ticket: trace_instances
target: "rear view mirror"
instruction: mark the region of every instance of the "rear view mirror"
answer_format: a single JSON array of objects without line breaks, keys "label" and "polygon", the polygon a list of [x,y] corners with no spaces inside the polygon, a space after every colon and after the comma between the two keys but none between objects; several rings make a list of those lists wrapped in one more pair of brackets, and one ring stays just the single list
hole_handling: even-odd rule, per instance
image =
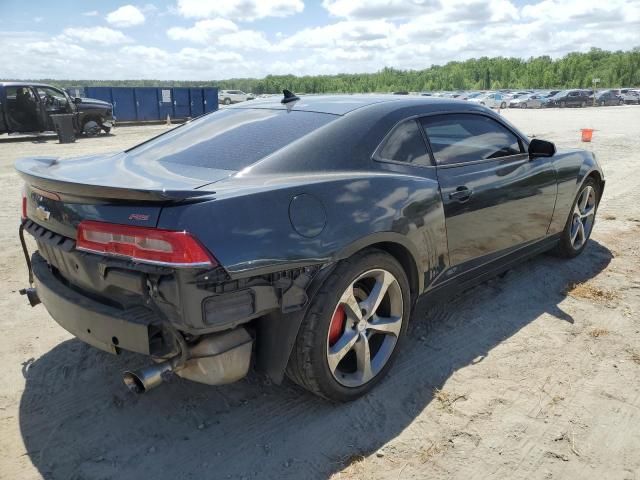
[{"label": "rear view mirror", "polygon": [[79,97],[75,97],[73,101],[76,104],[80,104],[82,101],[83,100]]},{"label": "rear view mirror", "polygon": [[556,148],[554,144],[550,142],[544,140],[536,139],[532,139],[529,145],[528,153],[530,158],[545,157],[552,157],[556,152]]}]

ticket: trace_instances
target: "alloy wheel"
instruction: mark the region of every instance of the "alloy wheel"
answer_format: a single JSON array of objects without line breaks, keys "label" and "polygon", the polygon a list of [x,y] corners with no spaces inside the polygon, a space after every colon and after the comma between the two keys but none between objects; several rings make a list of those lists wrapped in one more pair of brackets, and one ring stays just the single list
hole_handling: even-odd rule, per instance
[{"label": "alloy wheel", "polygon": [[327,338],[327,362],[331,373],[337,382],[347,387],[359,387],[370,381],[382,370],[389,360],[396,346],[403,324],[404,318],[402,290],[395,276],[385,269],[373,269],[359,275],[346,289],[340,298],[333,314]]},{"label": "alloy wheel", "polygon": [[594,188],[588,184],[580,193],[574,207],[570,233],[570,239],[573,250],[578,250],[583,246],[589,237],[595,219],[596,199],[596,194]]}]

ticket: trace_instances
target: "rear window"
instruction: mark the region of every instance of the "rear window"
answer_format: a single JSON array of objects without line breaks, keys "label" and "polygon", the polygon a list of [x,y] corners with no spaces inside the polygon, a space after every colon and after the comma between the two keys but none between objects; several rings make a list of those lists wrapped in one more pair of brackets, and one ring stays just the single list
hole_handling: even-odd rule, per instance
[{"label": "rear window", "polygon": [[200,118],[130,149],[126,152],[134,159],[165,161],[186,165],[229,170],[240,170],[260,160],[302,137],[325,125],[338,117],[333,115],[312,112],[259,109],[225,109]]}]

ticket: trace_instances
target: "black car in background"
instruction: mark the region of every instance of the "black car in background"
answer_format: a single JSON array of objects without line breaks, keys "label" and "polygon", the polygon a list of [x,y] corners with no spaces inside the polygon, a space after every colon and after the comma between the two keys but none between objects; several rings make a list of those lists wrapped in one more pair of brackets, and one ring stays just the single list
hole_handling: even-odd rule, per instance
[{"label": "black car in background", "polygon": [[101,100],[86,98],[71,98],[66,91],[47,84],[18,82],[0,82],[0,133],[26,133],[50,131],[55,130],[51,116],[55,114],[74,114],[74,127],[77,134],[95,135],[102,131],[109,133],[115,122],[112,104]]},{"label": "black car in background", "polygon": [[600,106],[606,106],[623,105],[624,101],[615,91],[609,90],[598,92],[595,96],[595,105]]},{"label": "black car in background", "polygon": [[124,373],[125,384],[140,393],[161,383],[172,371],[185,378],[208,384],[228,383],[244,377],[252,365],[279,383],[284,374],[309,391],[336,401],[352,400],[370,390],[384,376],[403,344],[414,303],[421,296],[440,301],[543,251],[553,249],[560,257],[575,258],[587,246],[605,181],[593,153],[581,150],[557,151],[552,143],[527,137],[501,115],[473,102],[429,97],[394,95],[309,96],[300,99],[289,93],[284,98],[240,103],[201,117],[118,154],[64,159],[27,157],[15,165],[25,184],[20,232],[32,234],[38,247],[31,257],[30,278],[36,287],[23,290],[33,305],[41,301],[56,321],[83,341],[109,352],[134,351],[154,359],[146,369]]},{"label": "black car in background", "polygon": [[558,107],[562,108],[569,107],[585,107],[589,105],[591,100],[588,90],[573,89],[571,90],[563,90],[551,97],[549,99],[546,105],[548,107]]}]

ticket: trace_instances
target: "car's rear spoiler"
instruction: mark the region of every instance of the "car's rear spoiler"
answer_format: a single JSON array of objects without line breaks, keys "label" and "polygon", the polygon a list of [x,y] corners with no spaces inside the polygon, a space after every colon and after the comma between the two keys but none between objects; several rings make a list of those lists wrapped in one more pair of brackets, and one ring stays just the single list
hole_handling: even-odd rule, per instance
[{"label": "car's rear spoiler", "polygon": [[[44,191],[57,194],[64,200],[71,201],[75,198],[84,200],[91,199],[105,199],[113,201],[170,202],[190,199],[213,195],[215,192],[207,188],[209,185],[194,185],[189,188],[137,188],[129,185],[121,187],[117,186],[75,182],[55,176],[55,166],[58,159],[48,158],[26,158],[16,161],[15,166],[18,173],[28,185]],[[87,164],[85,168],[92,168]]]}]

